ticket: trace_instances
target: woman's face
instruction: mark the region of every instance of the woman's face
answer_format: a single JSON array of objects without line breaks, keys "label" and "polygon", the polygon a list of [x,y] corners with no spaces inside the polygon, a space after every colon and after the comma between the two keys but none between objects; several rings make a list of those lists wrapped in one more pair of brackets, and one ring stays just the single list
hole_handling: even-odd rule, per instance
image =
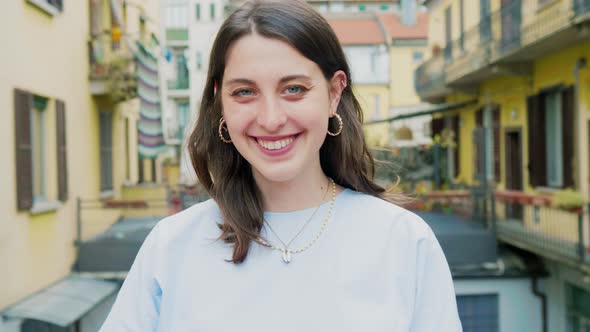
[{"label": "woman's face", "polygon": [[269,182],[283,182],[292,180],[300,176],[312,175],[316,171],[320,172],[319,151],[326,137],[328,126],[328,120],[336,111],[341,93],[346,83],[346,75],[341,71],[337,72],[330,81],[326,80],[317,64],[306,58],[295,49],[285,42],[260,36],[256,34],[250,34],[236,41],[228,51],[222,87],[218,93],[222,93],[223,115],[233,144],[240,154],[251,164],[255,177],[262,177]]}]

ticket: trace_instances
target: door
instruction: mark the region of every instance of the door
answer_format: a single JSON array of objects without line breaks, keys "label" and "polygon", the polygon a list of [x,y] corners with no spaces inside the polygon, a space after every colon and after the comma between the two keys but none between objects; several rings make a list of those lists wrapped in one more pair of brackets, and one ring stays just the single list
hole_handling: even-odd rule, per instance
[{"label": "door", "polygon": [[[506,162],[505,166],[506,172],[506,189],[511,190],[523,191],[522,162],[521,129],[507,129],[505,134],[506,150]],[[506,206],[506,218],[513,219],[522,220],[522,206],[518,204],[514,204],[508,203]]]}]

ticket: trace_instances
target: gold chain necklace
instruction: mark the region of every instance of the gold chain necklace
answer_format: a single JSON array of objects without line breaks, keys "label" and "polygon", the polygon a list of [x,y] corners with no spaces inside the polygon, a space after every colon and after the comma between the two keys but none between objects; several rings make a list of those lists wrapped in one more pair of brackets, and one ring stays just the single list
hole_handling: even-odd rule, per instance
[{"label": "gold chain necklace", "polygon": [[[302,248],[294,250],[288,248],[284,243],[270,227],[271,230],[283,245],[283,248],[276,246],[259,237],[255,241],[264,246],[280,252],[282,253],[282,258],[283,262],[287,264],[291,262],[292,258],[292,254],[296,254],[301,253],[305,251],[315,244],[324,232],[332,214],[335,203],[336,191],[336,185],[333,179],[329,178],[332,185],[332,196],[330,204],[329,210],[323,222],[320,230],[318,234],[306,245]],[[317,212],[317,208],[314,213]],[[295,237],[299,235],[298,233]],[[310,221],[313,216],[310,218]]]}]

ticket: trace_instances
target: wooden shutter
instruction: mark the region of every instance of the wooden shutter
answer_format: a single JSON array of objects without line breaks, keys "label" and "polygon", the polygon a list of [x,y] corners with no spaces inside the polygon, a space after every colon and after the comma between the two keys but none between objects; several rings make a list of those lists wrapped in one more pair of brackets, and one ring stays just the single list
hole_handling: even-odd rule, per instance
[{"label": "wooden shutter", "polygon": [[112,113],[108,112],[99,112],[100,124],[100,153],[101,175],[101,180],[100,191],[113,190],[112,167]]},{"label": "wooden shutter", "polygon": [[476,127],[473,134],[474,158],[475,167],[474,168],[476,178],[483,176],[485,179],[485,175],[482,175],[483,168],[482,165],[484,158],[485,151],[481,151],[483,147],[482,145],[483,141],[482,142],[483,134],[483,109],[478,109],[475,114],[475,119]]},{"label": "wooden shutter", "polygon": [[528,161],[529,181],[532,187],[547,185],[547,171],[546,148],[546,117],[544,103],[544,94],[527,97],[527,104],[528,155],[529,159]]},{"label": "wooden shutter", "polygon": [[445,126],[445,122],[444,118],[437,118],[431,120],[431,135],[433,139],[436,135],[440,135],[442,132]]},{"label": "wooden shutter", "polygon": [[492,124],[493,146],[494,173],[496,183],[501,181],[501,166],[500,143],[500,109],[496,107],[492,110]]},{"label": "wooden shutter", "polygon": [[68,198],[68,183],[67,176],[68,178],[67,161],[66,134],[65,103],[60,100],[56,100],[56,111],[57,153],[57,165],[58,199],[64,203]]},{"label": "wooden shutter", "polygon": [[574,129],[574,90],[573,86],[565,88],[562,92],[562,134],[563,168],[563,181],[564,187],[574,188],[574,135],[573,137]]},{"label": "wooden shutter", "polygon": [[460,169],[459,165],[460,161],[460,129],[459,125],[460,117],[459,115],[455,115],[452,119],[452,129],[454,133],[455,137],[454,136],[455,143],[454,152],[453,150],[454,166],[454,171],[453,173],[456,178],[459,175]]},{"label": "wooden shutter", "polygon": [[17,203],[17,208],[19,211],[32,209],[33,201],[32,162],[31,121],[32,94],[15,88],[14,93],[15,137],[16,181]]}]

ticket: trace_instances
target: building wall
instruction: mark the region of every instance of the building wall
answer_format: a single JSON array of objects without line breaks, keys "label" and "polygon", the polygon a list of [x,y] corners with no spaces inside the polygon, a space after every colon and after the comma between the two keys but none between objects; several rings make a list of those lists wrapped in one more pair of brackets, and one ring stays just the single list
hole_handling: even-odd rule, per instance
[{"label": "building wall", "polygon": [[589,277],[584,275],[578,271],[554,262],[546,261],[546,266],[551,276],[544,283],[544,291],[547,296],[548,302],[548,318],[549,332],[558,331],[567,331],[567,295],[566,291],[568,284],[575,286],[590,292],[590,281]]},{"label": "building wall", "polygon": [[[488,279],[455,279],[454,283],[456,295],[497,294],[499,304],[499,331],[505,332],[512,331],[541,331],[542,322],[541,307],[541,301],[531,291],[531,280],[527,278],[517,279],[501,278],[503,279],[492,278]],[[552,331],[566,331],[564,330],[549,330]]]},{"label": "building wall", "polygon": [[[98,153],[94,136],[96,121],[90,112],[91,106],[88,91],[88,57],[86,45],[88,33],[88,10],[86,1],[70,1],[65,3],[64,11],[53,18],[25,1],[8,1],[0,4],[4,28],[0,32],[0,38],[6,51],[0,64],[0,106],[3,110],[0,123],[0,145],[6,155],[0,165],[0,186],[5,189],[0,192],[0,264],[5,272],[0,278],[0,309],[68,274],[75,255],[73,243],[74,235],[75,197],[96,195],[98,191],[97,171],[95,165]],[[50,98],[50,106],[57,97],[65,102],[69,175],[69,200],[54,211],[39,215],[33,215],[28,212],[17,212],[16,205],[15,133],[13,93],[16,87]],[[48,159],[47,176],[49,183],[54,183],[57,173],[54,159]],[[48,137],[55,137],[55,127],[47,123]],[[48,142],[47,156],[55,155],[51,145],[55,142]],[[55,188],[53,184],[47,188],[55,198]],[[54,118],[49,114],[48,119]]]},{"label": "building wall", "polygon": [[[387,117],[387,111],[389,107],[389,90],[387,85],[363,85],[355,84],[353,88],[356,96],[362,108],[365,122],[378,120]],[[389,142],[389,123],[382,123],[381,124],[365,125],[364,127],[366,141],[369,146],[387,146]]]},{"label": "building wall", "polygon": [[365,85],[388,84],[390,80],[390,51],[384,43],[380,45],[344,45],[343,49],[351,69],[352,82],[356,85],[360,84]]},{"label": "building wall", "polygon": [[[120,197],[122,184],[137,180],[137,143],[136,125],[138,100],[113,105],[103,97],[92,97],[90,93],[88,53],[89,25],[88,1],[64,1],[64,11],[52,16],[23,0],[0,3],[3,24],[11,29],[1,29],[0,36],[6,51],[0,66],[0,106],[3,110],[0,123],[0,145],[7,156],[0,165],[0,173],[7,175],[0,178],[0,185],[5,189],[0,192],[0,264],[6,272],[0,278],[0,310],[60,279],[70,273],[75,257],[74,241],[76,233],[76,198],[97,199],[100,195],[99,110],[113,113],[113,157],[114,197]],[[15,125],[13,95],[15,87],[50,99],[46,113],[46,160],[45,164],[48,200],[57,201],[57,181],[55,111],[55,99],[65,101],[68,180],[68,200],[58,205],[56,209],[38,215],[29,211],[17,212],[16,198]],[[151,18],[146,25],[148,33],[157,25],[157,1],[143,0],[136,4],[144,6],[144,13]],[[126,12],[128,20],[135,22],[127,28],[129,35],[137,38],[139,30],[139,9],[130,5]],[[129,145],[125,144],[125,126],[129,126]],[[108,212],[101,219],[115,218]],[[1,320],[0,331],[4,328]]]},{"label": "building wall", "polygon": [[413,46],[393,46],[390,50],[390,67],[391,71],[390,76],[390,107],[414,105],[421,102],[415,91],[414,84],[414,72],[421,62],[414,60],[414,53],[421,53],[425,59],[427,50],[425,44]]}]

